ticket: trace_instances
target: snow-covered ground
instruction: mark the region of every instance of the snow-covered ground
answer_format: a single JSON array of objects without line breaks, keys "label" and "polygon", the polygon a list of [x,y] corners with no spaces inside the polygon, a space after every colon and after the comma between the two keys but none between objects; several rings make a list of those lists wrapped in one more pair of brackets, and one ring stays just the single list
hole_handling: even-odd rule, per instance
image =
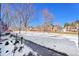
[{"label": "snow-covered ground", "polygon": [[[19,38],[21,36],[27,40],[31,41],[37,44],[48,48],[53,49],[57,51],[65,53],[69,55],[75,55],[73,56],[79,55],[79,53],[77,45],[78,41],[77,42],[78,39],[76,35],[71,36],[73,35],[64,35],[66,34],[63,35],[54,33],[40,32],[23,32],[23,31],[20,33],[18,32],[12,32],[12,34],[16,35],[16,33],[18,33]],[[16,41],[16,37],[14,37],[9,34],[2,33],[4,34],[6,35],[2,35],[0,38],[1,39],[2,39],[0,42],[0,55],[7,56],[7,55],[11,56],[16,55],[17,56],[21,56],[26,55],[26,56],[30,54],[34,55],[38,55],[39,54],[27,45],[23,44],[25,43],[21,44],[21,41]],[[16,43],[18,44],[15,44]]]},{"label": "snow-covered ground", "polygon": [[77,47],[78,47],[78,35],[73,35],[63,34],[62,36],[70,40],[70,41],[74,41]]},{"label": "snow-covered ground", "polygon": [[29,47],[23,43],[21,45],[21,40],[20,42],[19,38],[17,38],[18,40],[17,39],[16,41],[16,37],[14,37],[9,34],[5,35],[7,34],[5,32],[0,38],[0,55],[3,56],[31,56],[29,55],[33,56],[31,55],[36,55],[38,54]]},{"label": "snow-covered ground", "polygon": [[[27,40],[29,40],[42,46],[48,47],[49,48],[54,49],[61,52],[67,53],[69,55],[78,55],[79,53],[77,45],[78,41],[76,40],[78,40],[77,36],[67,35],[69,36],[65,35],[62,35],[54,33],[40,32],[26,32],[28,33],[24,32],[22,32],[18,35],[22,36]],[[19,32],[14,32],[17,33]]]}]

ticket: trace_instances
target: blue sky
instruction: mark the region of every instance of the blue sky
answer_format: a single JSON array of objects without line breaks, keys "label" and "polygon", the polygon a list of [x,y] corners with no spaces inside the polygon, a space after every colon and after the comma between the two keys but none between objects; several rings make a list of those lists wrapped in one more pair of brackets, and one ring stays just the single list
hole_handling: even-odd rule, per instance
[{"label": "blue sky", "polygon": [[[58,4],[54,3],[55,4],[35,4],[34,8],[35,7],[36,14],[37,12],[39,14],[41,12],[38,12],[45,8],[47,8],[51,14],[52,13],[54,15],[54,19],[53,19],[52,23],[57,24],[55,23],[59,23],[63,26],[65,22],[71,22],[75,20],[75,19],[79,19],[79,4],[66,4],[68,3],[64,4],[60,4],[62,3]],[[42,17],[40,15],[38,16]],[[37,15],[38,19],[40,18],[38,17]],[[41,20],[40,19],[40,21],[41,21]],[[36,23],[37,23],[37,22],[36,21]]]},{"label": "blue sky", "polygon": [[[31,27],[32,26],[36,26],[42,24],[43,22],[42,10],[46,8],[46,10],[47,8],[49,12],[53,14],[54,18],[53,20],[52,18],[52,24],[57,24],[58,23],[63,26],[65,24],[63,23],[70,22],[71,22],[77,19],[79,19],[79,4],[75,3],[70,4],[72,3],[67,4],[69,3],[36,3],[38,4],[33,4],[34,12],[35,13],[34,16],[30,22]],[[12,8],[11,7],[11,9],[12,9]]]}]

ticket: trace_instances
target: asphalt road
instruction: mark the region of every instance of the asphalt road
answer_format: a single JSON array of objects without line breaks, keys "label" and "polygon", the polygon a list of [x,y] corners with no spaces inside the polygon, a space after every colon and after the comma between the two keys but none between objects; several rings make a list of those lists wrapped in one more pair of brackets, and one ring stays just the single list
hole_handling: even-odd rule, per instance
[{"label": "asphalt road", "polygon": [[46,56],[67,56],[67,54],[60,52],[57,51],[49,48],[47,48],[43,46],[41,46],[37,44],[27,40],[26,39],[25,44],[28,46],[33,50],[39,54],[37,55]]}]

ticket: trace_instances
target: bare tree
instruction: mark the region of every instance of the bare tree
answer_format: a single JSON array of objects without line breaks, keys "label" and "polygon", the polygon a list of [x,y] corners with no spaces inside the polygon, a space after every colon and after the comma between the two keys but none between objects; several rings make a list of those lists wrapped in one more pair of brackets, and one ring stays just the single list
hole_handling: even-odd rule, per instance
[{"label": "bare tree", "polygon": [[6,6],[3,12],[1,13],[3,14],[1,18],[7,25],[9,28],[12,24],[13,20],[12,21],[13,16],[10,9],[10,4],[6,4]]},{"label": "bare tree", "polygon": [[[2,16],[2,18],[4,20],[4,22],[6,22],[8,26],[8,27],[12,25],[15,25],[15,24],[13,24],[13,22],[18,23],[19,26],[19,31],[21,31],[23,27],[23,29],[26,28],[27,31],[27,29],[29,22],[33,14],[34,14],[34,11],[32,7],[32,4],[27,3],[27,4],[6,4],[6,6]],[[13,7],[12,9],[10,8]],[[16,22],[17,20],[18,22]],[[12,10],[13,9],[13,10]]]},{"label": "bare tree", "polygon": [[20,28],[19,29],[21,32],[21,24],[23,28],[23,25],[25,29],[26,28],[27,29],[29,21],[33,14],[33,11],[32,4],[21,4],[17,6],[20,6],[20,8],[16,8],[15,6],[15,10],[17,15],[15,15],[19,18],[20,24]]},{"label": "bare tree", "polygon": [[[51,26],[52,23],[51,23],[53,19],[53,15],[48,11],[48,9],[43,9],[43,16],[44,16],[44,31],[50,31],[51,30],[51,27],[50,26]],[[49,27],[50,27],[50,28]]]}]

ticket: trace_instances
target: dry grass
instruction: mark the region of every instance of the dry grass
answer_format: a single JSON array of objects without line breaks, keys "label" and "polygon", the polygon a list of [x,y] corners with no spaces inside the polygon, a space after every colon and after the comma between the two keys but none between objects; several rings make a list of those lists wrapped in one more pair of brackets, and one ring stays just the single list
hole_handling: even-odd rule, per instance
[{"label": "dry grass", "polygon": [[78,35],[78,32],[54,32],[52,33],[64,34],[76,35]]}]

